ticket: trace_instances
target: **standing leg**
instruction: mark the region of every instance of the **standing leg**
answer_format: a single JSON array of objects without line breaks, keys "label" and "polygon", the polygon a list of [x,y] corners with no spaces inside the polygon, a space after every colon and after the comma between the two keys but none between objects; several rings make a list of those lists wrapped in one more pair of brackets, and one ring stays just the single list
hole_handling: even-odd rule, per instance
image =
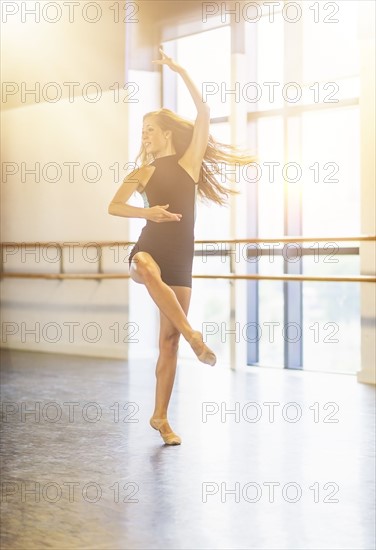
[{"label": "standing leg", "polygon": [[[172,430],[167,419],[167,411],[174,383],[176,371],[180,334],[166,316],[160,310],[160,324],[159,347],[160,351],[156,369],[156,383],[155,406],[152,418],[150,420],[152,427],[159,430],[166,444],[181,444],[181,439]],[[171,286],[186,316],[189,308],[191,294],[191,287]]]}]

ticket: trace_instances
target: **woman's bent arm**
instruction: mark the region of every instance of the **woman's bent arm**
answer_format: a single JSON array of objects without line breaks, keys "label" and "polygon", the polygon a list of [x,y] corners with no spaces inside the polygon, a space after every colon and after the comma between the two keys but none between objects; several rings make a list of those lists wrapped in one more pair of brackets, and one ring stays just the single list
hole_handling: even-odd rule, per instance
[{"label": "woman's bent arm", "polygon": [[108,208],[108,213],[111,215],[124,217],[131,218],[141,218],[148,219],[149,208],[145,208],[133,206],[119,202],[111,202]]},{"label": "woman's bent arm", "polygon": [[149,208],[145,208],[128,205],[126,203],[134,192],[138,190],[140,185],[144,188],[156,167],[145,167],[137,168],[125,178],[109,205],[108,212],[111,215],[126,217],[143,218],[148,219]]},{"label": "woman's bent arm", "polygon": [[148,182],[155,169],[153,166],[144,166],[139,169],[137,169],[127,176],[113,198],[108,208],[108,213],[111,215],[133,218],[143,218],[157,223],[179,221],[182,216],[180,213],[173,213],[168,211],[169,204],[163,205],[157,205],[145,208],[132,206],[126,203],[134,192],[139,190],[140,185],[144,190]]}]

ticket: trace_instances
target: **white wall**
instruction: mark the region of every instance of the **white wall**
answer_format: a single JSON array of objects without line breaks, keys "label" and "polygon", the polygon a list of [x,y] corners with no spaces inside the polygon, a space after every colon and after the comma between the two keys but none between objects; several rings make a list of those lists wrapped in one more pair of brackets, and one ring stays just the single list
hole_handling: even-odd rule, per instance
[{"label": "white wall", "polygon": [[[14,173],[2,182],[2,241],[18,242],[128,240],[128,220],[108,216],[107,207],[124,174],[123,166],[127,160],[128,104],[123,102],[125,93],[120,94],[121,101],[114,101],[113,83],[124,86],[124,63],[125,24],[115,21],[107,3],[100,3],[103,11],[99,20],[94,23],[86,22],[78,9],[72,24],[66,14],[55,24],[28,16],[22,21],[22,4],[13,3],[19,10],[2,25],[3,66],[2,77],[15,92],[2,103],[2,163],[13,163]],[[128,280],[84,281],[31,280],[3,278],[1,291],[3,332],[1,345],[6,348],[127,358]],[[59,264],[53,260],[54,249],[42,248],[41,258],[32,253],[22,255],[21,250],[5,258],[4,271],[58,272]],[[96,249],[89,249],[85,258],[80,249],[74,249],[73,262],[65,255],[65,271],[79,273],[96,271],[98,264],[90,262]],[[29,90],[53,81],[64,92],[57,102],[49,101],[50,96],[20,95],[22,81]],[[114,260],[112,251],[105,251],[103,270],[128,272],[127,262]],[[82,96],[83,91],[89,82],[94,82],[102,94],[98,101],[91,103],[92,95]],[[93,182],[94,171],[89,169],[87,179],[81,170],[88,163],[96,163],[101,175],[97,182]],[[22,174],[22,166],[31,168],[40,162],[40,182],[31,174]],[[66,82],[79,82],[74,101],[68,99]],[[53,168],[43,173],[49,163],[56,163],[62,177],[56,182],[47,181],[55,176]],[[73,182],[69,178],[68,168],[63,163],[78,162]],[[117,182],[111,169],[117,162],[120,168]]]}]

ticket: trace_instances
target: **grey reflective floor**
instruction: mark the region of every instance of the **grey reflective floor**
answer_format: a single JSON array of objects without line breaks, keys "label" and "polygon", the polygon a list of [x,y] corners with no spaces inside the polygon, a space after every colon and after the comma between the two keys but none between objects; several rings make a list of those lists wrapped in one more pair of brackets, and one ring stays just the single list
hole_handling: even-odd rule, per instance
[{"label": "grey reflective floor", "polygon": [[170,413],[170,423],[182,439],[182,446],[164,446],[159,434],[148,426],[154,400],[154,364],[150,362],[125,362],[48,354],[6,351],[2,353],[3,468],[2,491],[3,549],[252,549],[333,549],[370,550],[375,547],[375,388],[357,383],[353,376],[249,368],[249,372],[232,372],[220,367],[211,368],[198,362],[180,362]]}]

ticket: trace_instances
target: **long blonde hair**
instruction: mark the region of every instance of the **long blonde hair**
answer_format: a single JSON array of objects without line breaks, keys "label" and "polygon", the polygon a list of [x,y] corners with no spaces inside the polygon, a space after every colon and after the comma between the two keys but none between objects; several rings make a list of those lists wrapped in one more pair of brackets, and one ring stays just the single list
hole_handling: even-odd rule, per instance
[{"label": "long blonde hair", "polygon": [[[216,178],[216,174],[222,174],[220,163],[233,166],[238,165],[242,166],[256,161],[256,157],[250,155],[231,145],[226,144],[216,141],[210,133],[208,143],[202,164],[198,186],[198,194],[203,200],[212,201],[220,205],[226,205],[229,194],[239,194],[239,192],[229,187],[225,187],[218,182]],[[164,131],[171,130],[172,134],[172,143],[179,158],[184,154],[191,141],[193,133],[194,123],[181,117],[174,112],[168,109],[163,108],[157,111],[150,112],[144,115],[144,119],[151,116],[156,118],[157,125]],[[139,153],[136,158],[136,163],[140,162],[141,167],[150,163],[150,156],[142,143]]]}]

